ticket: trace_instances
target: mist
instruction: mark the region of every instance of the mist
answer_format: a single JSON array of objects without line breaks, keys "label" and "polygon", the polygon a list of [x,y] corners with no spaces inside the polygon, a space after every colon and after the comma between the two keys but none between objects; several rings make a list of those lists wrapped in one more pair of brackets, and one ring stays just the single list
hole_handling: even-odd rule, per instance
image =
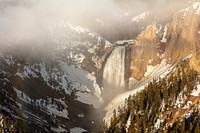
[{"label": "mist", "polygon": [[163,6],[169,5],[173,3],[180,4],[181,0],[174,2],[171,0],[150,0],[152,1],[144,0],[125,0],[127,1],[119,0],[55,0],[0,0],[0,45],[7,46],[5,47],[11,46],[11,47],[19,44],[22,45],[32,44],[37,45],[43,45],[50,44],[54,43],[50,35],[49,29],[53,26],[62,22],[62,21],[69,22],[76,25],[87,26],[91,31],[94,30],[95,31],[99,25],[95,23],[96,19],[103,19],[106,24],[107,22],[109,26],[113,26],[115,28],[128,24],[128,18],[122,17],[127,11],[132,10],[133,14],[137,15],[138,14],[145,10],[157,9]]}]

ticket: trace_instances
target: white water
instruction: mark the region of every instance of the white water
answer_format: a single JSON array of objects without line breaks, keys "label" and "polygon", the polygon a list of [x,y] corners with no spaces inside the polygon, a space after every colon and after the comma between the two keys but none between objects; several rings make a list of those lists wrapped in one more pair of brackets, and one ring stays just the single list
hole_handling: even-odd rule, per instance
[{"label": "white water", "polygon": [[[125,85],[125,46],[119,46],[115,48],[114,49],[111,54],[108,58],[104,68],[103,75],[103,85],[105,89],[120,89],[124,87]],[[115,87],[113,88],[107,88],[109,87]],[[115,91],[117,90],[112,90]]]}]

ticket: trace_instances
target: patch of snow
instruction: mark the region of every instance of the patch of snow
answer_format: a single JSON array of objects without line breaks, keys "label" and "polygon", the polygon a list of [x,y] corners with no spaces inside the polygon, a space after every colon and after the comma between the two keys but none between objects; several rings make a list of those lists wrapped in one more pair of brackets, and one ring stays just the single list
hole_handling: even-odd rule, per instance
[{"label": "patch of snow", "polygon": [[0,113],[0,127],[3,128],[5,126],[3,124],[4,120],[2,115]]},{"label": "patch of snow", "polygon": [[88,48],[88,52],[91,53],[95,53],[95,49],[93,48]]},{"label": "patch of snow", "polygon": [[160,128],[160,124],[164,121],[162,120],[161,120],[158,118],[154,126],[155,129],[159,129]]},{"label": "patch of snow", "polygon": [[75,127],[75,128],[70,129],[70,133],[79,133],[86,132],[88,131],[84,129],[79,127]]},{"label": "patch of snow", "polygon": [[80,114],[76,115],[80,118],[84,117],[83,113]]},{"label": "patch of snow", "polygon": [[105,47],[104,48],[112,47],[114,45],[108,41],[105,41]]},{"label": "patch of snow", "polygon": [[155,68],[159,66],[159,64],[155,66],[149,65],[147,66],[147,70],[144,75],[146,77],[151,74],[154,70]]},{"label": "patch of snow", "polygon": [[150,65],[153,61],[153,60],[154,59],[149,60],[148,64],[149,63]]},{"label": "patch of snow", "polygon": [[130,43],[134,42],[132,41],[134,40],[119,40],[114,43],[117,45],[124,45]]},{"label": "patch of snow", "polygon": [[4,106],[3,107],[0,103],[0,109],[1,109],[9,113],[11,113],[11,110]]},{"label": "patch of snow", "polygon": [[31,98],[29,97],[23,92],[19,90],[14,87],[13,88],[16,93],[18,98],[23,101],[29,104],[31,104]]},{"label": "patch of snow", "polygon": [[158,56],[161,60],[164,56],[164,52],[163,54],[157,53],[157,58]]},{"label": "patch of snow", "polygon": [[190,8],[189,7],[184,9],[183,9],[179,11],[179,12],[183,13],[183,17],[185,17]]},{"label": "patch of snow", "polygon": [[[95,76],[89,73],[84,70],[83,70],[72,65],[73,66],[69,66],[67,63],[63,62],[60,62],[60,66],[63,71],[69,75],[72,81],[74,81],[74,84],[73,84],[76,89],[78,88],[81,91],[77,92],[78,97],[79,95],[78,100],[80,100],[82,102],[89,103],[93,104],[95,107],[99,107],[102,103],[103,101],[101,97],[101,90],[99,86],[96,82],[96,80]],[[67,89],[67,85],[67,84],[65,85],[65,82],[62,82],[62,85],[66,87],[62,87],[65,89]],[[87,93],[82,93],[85,91]]]},{"label": "patch of snow", "polygon": [[131,114],[128,119],[125,127],[126,127],[126,132],[128,132],[128,128],[130,127],[131,123]]},{"label": "patch of snow", "polygon": [[[160,74],[160,73],[165,74],[166,74],[167,71],[171,72],[169,71],[173,68],[170,64],[167,64],[167,60],[165,58],[161,63],[156,65],[157,66],[153,66],[151,65],[147,66],[147,70],[144,75],[146,76],[144,77],[151,77],[157,73],[157,75],[161,76],[165,76]],[[171,69],[169,69],[170,67]]]},{"label": "patch of snow", "polygon": [[[68,116],[68,112],[66,108],[68,106],[66,104],[62,104],[64,107],[64,109],[60,109],[62,108],[59,109],[59,106],[55,103],[52,103],[52,99],[48,98],[48,100],[47,101],[42,99],[36,100],[38,104],[39,102],[40,107],[45,107],[48,113],[51,114],[59,116],[65,118],[70,118]],[[46,106],[45,104],[46,101]]]},{"label": "patch of snow", "polygon": [[40,63],[40,69],[41,67],[40,72],[41,76],[45,82],[46,80],[47,82],[47,74],[48,76],[46,69],[45,68],[45,64],[44,63]]},{"label": "patch of snow", "polygon": [[65,27],[69,27],[71,30],[76,32],[80,34],[81,33],[83,33],[87,31],[88,33],[89,30],[83,27],[78,25],[74,25],[70,23],[67,23],[63,22],[63,26]]},{"label": "patch of snow", "polygon": [[66,132],[67,132],[65,129],[60,126],[57,128],[55,128],[51,127],[51,130],[57,133]]},{"label": "patch of snow", "polygon": [[186,119],[188,119],[190,117],[193,112],[193,110],[191,110],[186,114],[185,115]]},{"label": "patch of snow", "polygon": [[191,54],[187,56],[182,60],[186,60],[191,59],[192,55],[193,54]]},{"label": "patch of snow", "polygon": [[[160,107],[162,113],[164,111],[165,105],[165,101],[163,100]],[[149,114],[150,114],[150,113],[149,112]]]},{"label": "patch of snow", "polygon": [[22,79],[24,80],[24,75],[21,73],[17,72],[14,76],[18,76]]},{"label": "patch of snow", "polygon": [[133,22],[138,22],[143,19],[145,19],[146,16],[150,14],[148,13],[150,12],[146,11],[140,14],[141,15],[136,16],[131,19]]},{"label": "patch of snow", "polygon": [[82,62],[85,58],[85,56],[81,53],[74,55],[75,62],[76,60],[78,63],[82,63]]},{"label": "patch of snow", "polygon": [[197,2],[193,4],[193,9],[197,10],[196,11],[196,14],[200,14],[200,2]]},{"label": "patch of snow", "polygon": [[10,66],[15,64],[15,62],[12,57],[11,55],[7,55],[4,57],[4,61]]},{"label": "patch of snow", "polygon": [[187,99],[186,94],[185,96],[183,92],[183,91],[179,93],[181,94],[179,94],[177,99],[175,103],[175,104],[178,108],[182,108],[181,107]]},{"label": "patch of snow", "polygon": [[20,73],[18,69],[18,72],[13,76],[18,76],[23,79],[26,78],[30,78],[31,75],[32,77],[36,78],[39,76],[34,72],[37,72],[36,68],[34,71],[34,66],[27,65],[29,66],[25,65],[23,69],[25,69],[21,72]]},{"label": "patch of snow", "polygon": [[167,41],[166,36],[168,28],[168,25],[166,25],[164,29],[164,32],[163,37],[161,41],[162,43],[166,43]]},{"label": "patch of snow", "polygon": [[192,95],[197,97],[198,95],[199,97],[200,91],[200,85],[197,85],[197,90],[194,89],[191,94]]}]

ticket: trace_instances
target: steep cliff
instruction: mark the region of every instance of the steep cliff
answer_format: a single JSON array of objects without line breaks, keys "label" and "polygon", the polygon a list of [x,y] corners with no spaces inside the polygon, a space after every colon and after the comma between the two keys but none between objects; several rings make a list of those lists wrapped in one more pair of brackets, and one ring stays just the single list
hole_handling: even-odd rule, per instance
[{"label": "steep cliff", "polygon": [[141,80],[145,76],[145,72],[147,72],[147,66],[155,66],[161,63],[161,61],[165,59],[169,64],[175,64],[189,55],[192,54],[192,58],[190,62],[190,66],[194,68],[198,71],[200,71],[199,64],[199,47],[200,41],[199,39],[200,35],[199,30],[200,24],[199,3],[196,3],[192,6],[181,10],[175,13],[169,23],[164,24],[160,24],[156,23],[147,27],[135,40],[131,47],[131,61],[130,70],[134,79]]},{"label": "steep cliff", "polygon": [[151,65],[155,66],[157,64],[161,62],[160,58],[157,53],[159,53],[160,52],[158,48],[157,49],[158,45],[159,39],[157,32],[157,28],[155,25],[151,25],[147,27],[146,30],[141,33],[136,39],[133,45],[132,46],[131,58],[132,58],[130,70],[132,71],[132,77],[138,80],[142,79],[144,76],[144,74],[147,70],[147,65]]},{"label": "steep cliff", "polygon": [[166,46],[165,54],[165,58],[169,58],[170,62],[171,63],[175,63],[181,59],[182,59],[188,55],[197,51],[198,47],[200,47],[196,44],[199,42],[198,31],[199,26],[200,22],[200,14],[197,13],[197,11],[196,7],[193,6],[182,10],[174,15],[169,27],[168,32],[166,36],[167,41]]}]

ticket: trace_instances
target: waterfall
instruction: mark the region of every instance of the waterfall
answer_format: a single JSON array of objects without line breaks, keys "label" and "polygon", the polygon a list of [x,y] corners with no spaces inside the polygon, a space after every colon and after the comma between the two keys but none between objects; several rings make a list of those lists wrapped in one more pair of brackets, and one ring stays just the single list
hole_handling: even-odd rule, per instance
[{"label": "waterfall", "polygon": [[105,89],[107,89],[111,90],[111,93],[121,89],[125,86],[125,46],[118,46],[114,48],[112,52],[108,58],[104,68],[103,75],[103,85]]}]

